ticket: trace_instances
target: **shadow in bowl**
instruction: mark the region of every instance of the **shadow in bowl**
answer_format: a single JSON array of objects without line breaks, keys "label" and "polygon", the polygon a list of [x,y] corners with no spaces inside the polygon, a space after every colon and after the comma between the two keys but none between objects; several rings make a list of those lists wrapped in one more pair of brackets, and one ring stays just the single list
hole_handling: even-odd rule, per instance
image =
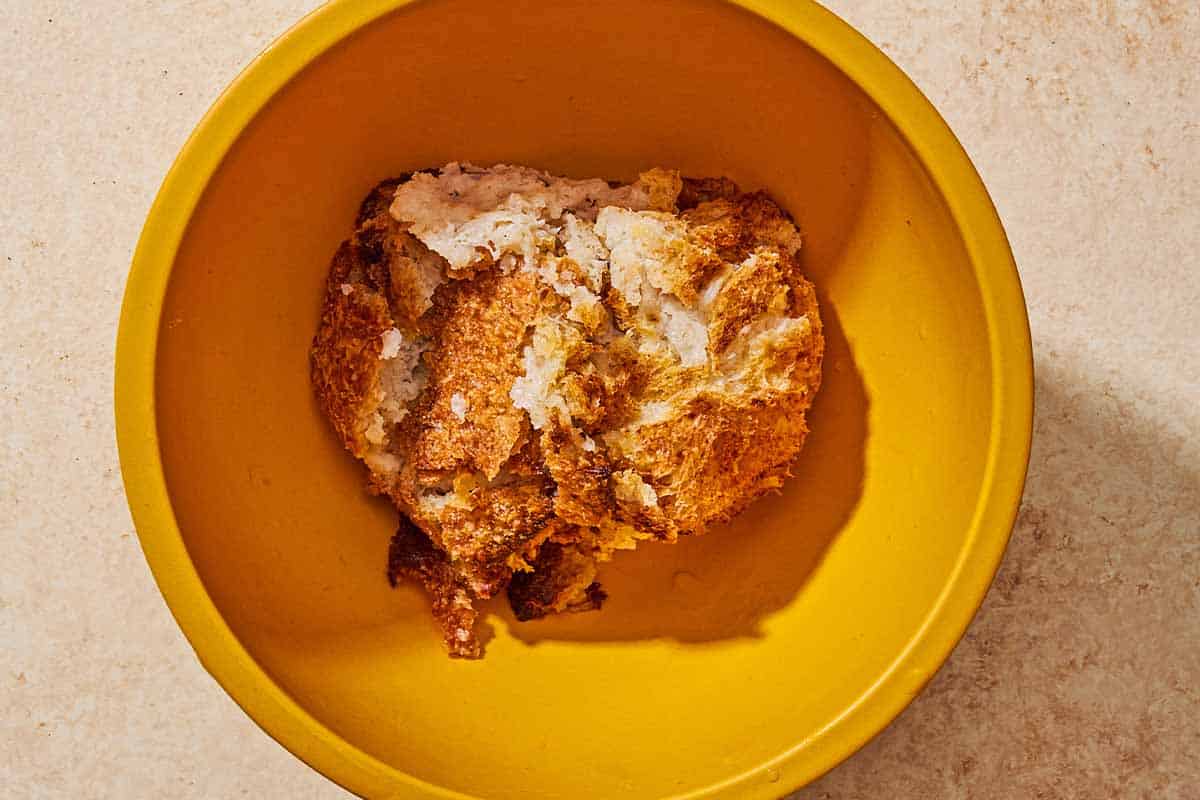
[{"label": "shadow in bowl", "polygon": [[600,612],[557,616],[531,622],[518,623],[506,603],[496,602],[490,607],[515,638],[532,645],[545,640],[614,641],[667,638],[688,643],[761,636],[761,622],[770,614],[788,605],[799,593],[840,530],[852,516],[862,491],[868,403],[865,388],[831,302],[821,297],[826,343],[823,384],[809,416],[811,433],[783,492],[760,499],[732,522],[715,527],[705,535],[680,539],[677,544],[645,543],[634,552],[622,552],[601,570],[600,580],[610,597]]},{"label": "shadow in bowl", "polygon": [[[1006,774],[995,790],[998,796],[1056,796],[1060,785],[1088,785],[1096,797],[1124,797],[1126,786],[1165,779],[1172,769],[1186,770],[1187,759],[1171,757],[1168,744],[1195,724],[1200,698],[1188,690],[1200,673],[1195,621],[1178,610],[1200,587],[1200,452],[1189,450],[1186,432],[1164,422],[1167,397],[1146,402],[1135,374],[1104,375],[1103,365],[1052,354],[1037,362],[1034,440],[1023,502],[1006,555],[981,610],[948,662],[913,705],[848,765],[832,772],[790,800],[819,800],[862,792],[864,775],[892,776],[900,766],[914,796],[939,796],[948,789],[942,766],[954,764],[952,788],[961,790],[975,781],[974,760],[985,748],[991,764],[1036,759],[1047,766],[1032,778]],[[871,785],[881,796],[901,781],[881,778]],[[1078,731],[1084,736],[1095,757],[1080,760]],[[1101,761],[1121,767],[1097,776],[1091,766]],[[932,750],[923,745],[937,737],[942,745]]]}]

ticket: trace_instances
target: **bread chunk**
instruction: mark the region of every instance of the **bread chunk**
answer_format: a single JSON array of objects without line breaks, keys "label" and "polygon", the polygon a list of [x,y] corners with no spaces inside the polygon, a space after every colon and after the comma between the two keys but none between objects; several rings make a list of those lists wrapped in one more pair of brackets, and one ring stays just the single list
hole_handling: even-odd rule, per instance
[{"label": "bread chunk", "polygon": [[806,414],[820,385],[824,343],[815,292],[800,270],[801,235],[789,217],[764,193],[743,193],[727,178],[685,179],[669,169],[652,169],[630,184],[562,178],[522,166],[484,168],[454,163],[381,183],[363,203],[354,232],[333,257],[311,359],[312,381],[320,406],[349,452],[367,465],[370,490],[391,500],[402,520],[389,554],[388,578],[424,584],[452,655],[478,657],[475,602],[505,591],[519,620],[600,607],[605,595],[597,580],[597,565],[647,539],[671,541],[733,517],[756,498],[781,486],[808,433]]}]

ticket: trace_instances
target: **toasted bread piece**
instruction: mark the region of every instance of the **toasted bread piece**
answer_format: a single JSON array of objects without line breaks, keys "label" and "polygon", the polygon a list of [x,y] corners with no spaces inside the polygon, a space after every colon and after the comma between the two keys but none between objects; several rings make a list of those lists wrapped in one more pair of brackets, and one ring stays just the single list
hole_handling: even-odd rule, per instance
[{"label": "toasted bread piece", "polygon": [[508,597],[515,616],[519,621],[528,621],[554,613],[599,609],[607,596],[596,580],[596,560],[589,551],[551,541],[542,545],[532,569],[515,573],[508,587]]},{"label": "toasted bread piece", "polygon": [[518,619],[600,606],[597,564],[645,539],[673,540],[734,516],[762,493],[779,489],[807,433],[806,413],[819,386],[823,341],[815,292],[799,270],[800,235],[789,218],[763,193],[741,194],[728,179],[685,180],[669,170],[650,170],[632,184],[569,180],[522,167],[453,165],[381,184],[363,204],[354,234],[334,256],[312,357],[313,385],[322,408],[350,452],[369,466],[371,490],[391,498],[404,520],[391,548],[389,575],[420,581],[430,592],[452,654],[477,656],[474,603],[506,589]]},{"label": "toasted bread piece", "polygon": [[442,628],[446,646],[452,655],[476,659],[480,654],[480,647],[475,630],[477,614],[473,604],[475,598],[452,567],[448,556],[434,546],[427,535],[401,514],[399,527],[391,541],[388,554],[387,577],[394,588],[403,578],[421,583],[433,600],[433,616]]}]

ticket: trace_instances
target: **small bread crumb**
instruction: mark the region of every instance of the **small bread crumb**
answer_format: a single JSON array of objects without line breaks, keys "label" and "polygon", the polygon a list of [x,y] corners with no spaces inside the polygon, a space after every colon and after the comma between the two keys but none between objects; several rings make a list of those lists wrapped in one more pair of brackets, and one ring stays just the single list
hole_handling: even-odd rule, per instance
[{"label": "small bread crumb", "polygon": [[381,344],[380,359],[385,360],[389,360],[395,358],[399,353],[404,340],[403,336],[399,330],[395,328],[391,328],[381,335]]}]

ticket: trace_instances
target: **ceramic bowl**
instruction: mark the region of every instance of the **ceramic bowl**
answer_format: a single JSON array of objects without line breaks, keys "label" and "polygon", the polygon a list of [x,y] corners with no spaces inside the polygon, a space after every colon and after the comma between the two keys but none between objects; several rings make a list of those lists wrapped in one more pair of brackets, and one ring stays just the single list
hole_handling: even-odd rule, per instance
[{"label": "ceramic bowl", "polygon": [[[123,477],[142,545],[165,599],[207,670],[264,729],[304,761],[352,791],[371,797],[777,797],[829,770],[887,724],[933,675],[969,623],[1001,558],[1019,502],[1030,443],[1033,374],[1025,308],[1010,249],[984,187],[960,145],[931,105],[886,57],[836,17],[809,1],[626,0],[541,2],[342,0],[311,14],[257,59],[217,102],[178,157],[148,218],[129,278],[117,355],[117,413]],[[524,163],[560,174],[628,179],[656,164],[766,190],[794,215],[806,237],[805,269],[819,290],[828,341],[823,386],[810,416],[812,435],[785,489],[709,535],[620,556],[601,573],[610,598],[603,611],[518,624],[501,601],[489,606],[484,660],[448,659],[419,589],[390,589],[383,573],[395,512],[364,491],[364,471],[341,447],[315,406],[308,378],[308,354],[330,256],[350,230],[359,200],[382,178],[451,161]]]}]

